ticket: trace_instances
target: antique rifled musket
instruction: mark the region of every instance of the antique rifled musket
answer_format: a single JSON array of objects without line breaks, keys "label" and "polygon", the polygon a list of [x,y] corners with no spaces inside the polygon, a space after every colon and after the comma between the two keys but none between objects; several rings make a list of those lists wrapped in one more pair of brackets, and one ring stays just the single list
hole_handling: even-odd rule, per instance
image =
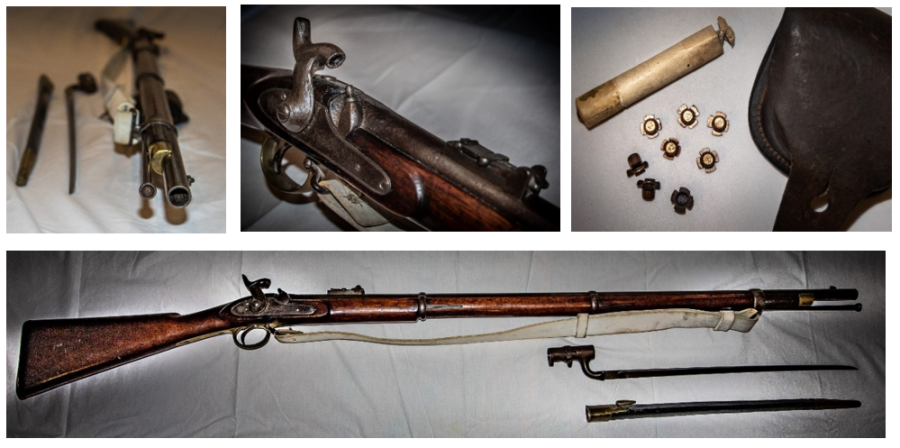
[{"label": "antique rifled musket", "polygon": [[648,369],[616,370],[594,371],[588,363],[595,358],[595,350],[593,346],[566,346],[548,349],[548,360],[551,367],[557,362],[562,362],[571,368],[573,362],[578,362],[585,376],[600,381],[622,379],[715,374],[802,371],[837,370],[858,370],[854,367],[842,365],[764,365],[697,367]]},{"label": "antique rifled musket", "polygon": [[861,402],[854,400],[847,400],[825,399],[786,399],[770,400],[736,401],[693,402],[650,404],[642,405],[630,400],[621,400],[612,405],[586,406],[587,422],[606,422],[614,420],[618,420],[651,417],[666,417],[705,414],[761,412],[810,410],[821,410],[851,408],[857,408],[861,406]]},{"label": "antique rifled musket", "polygon": [[107,112],[113,121],[115,143],[128,146],[141,144],[141,183],[139,189],[140,196],[148,200],[156,196],[157,184],[153,179],[161,177],[167,202],[174,207],[183,208],[191,202],[192,196],[190,186],[195,180],[186,173],[179,143],[176,125],[188,121],[188,117],[183,113],[180,100],[174,92],[166,90],[156,62],[160,50],[155,42],[164,37],[162,33],[142,28],[136,29],[131,21],[113,20],[100,20],[95,23],[96,28],[123,46],[123,51],[130,51],[134,62],[134,75],[138,98],[138,104],[118,86],[107,88],[109,77],[115,77],[121,68],[120,58],[121,52],[113,58],[102,77]]},{"label": "antique rifled musket", "polygon": [[308,184],[326,205],[358,230],[417,229],[440,230],[559,230],[559,208],[538,196],[540,191],[548,187],[546,167],[538,165],[529,168],[513,165],[506,156],[491,151],[472,139],[445,141],[406,119],[357,88],[332,77],[317,74],[321,69],[337,69],[346,59],[345,53],[334,44],[311,42],[310,21],[299,17],[294,21],[293,50],[296,63],[292,71],[243,65],[241,76],[243,104],[261,128],[244,125],[241,136],[262,143],[261,168],[270,185],[286,194],[296,194],[306,190],[282,171],[282,161],[287,149],[296,148],[307,155],[304,167],[309,173]]},{"label": "antique rifled musket", "polygon": [[[436,345],[524,339],[585,336],[652,331],[674,328],[708,328],[720,331],[749,331],[763,312],[786,310],[861,310],[859,305],[822,305],[817,302],[854,301],[859,293],[854,289],[766,290],[679,292],[618,292],[482,294],[425,294],[366,295],[362,288],[332,290],[321,295],[293,295],[280,290],[276,293],[263,293],[272,284],[267,278],[252,282],[243,277],[251,296],[190,315],[169,314],[27,321],[23,326],[16,394],[23,399],[88,376],[176,347],[218,335],[231,334],[237,346],[244,349],[260,349],[273,335],[279,342],[305,342],[325,340],[350,340],[401,345]],[[496,333],[425,340],[405,340],[383,339],[343,332],[303,332],[289,327],[306,324],[413,322],[436,318],[504,317],[508,316],[563,316],[568,318]],[[247,333],[263,330],[264,336],[259,342],[247,343]]]}]

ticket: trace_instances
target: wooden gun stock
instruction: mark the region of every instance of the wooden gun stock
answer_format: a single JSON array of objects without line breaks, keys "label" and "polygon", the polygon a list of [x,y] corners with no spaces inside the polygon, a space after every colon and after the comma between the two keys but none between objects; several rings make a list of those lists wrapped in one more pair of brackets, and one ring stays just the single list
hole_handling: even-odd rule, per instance
[{"label": "wooden gun stock", "polygon": [[21,400],[57,387],[130,362],[165,351],[178,346],[227,332],[232,324],[218,315],[219,307],[190,315],[162,314],[116,317],[27,321],[23,326],[18,377],[16,381],[16,394]]}]

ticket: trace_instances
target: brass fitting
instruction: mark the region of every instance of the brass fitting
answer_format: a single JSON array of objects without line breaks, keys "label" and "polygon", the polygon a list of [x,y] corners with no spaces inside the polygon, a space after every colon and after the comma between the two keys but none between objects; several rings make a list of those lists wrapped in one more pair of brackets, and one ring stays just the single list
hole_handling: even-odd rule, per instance
[{"label": "brass fitting", "polygon": [[719,161],[719,157],[716,151],[712,151],[708,148],[705,148],[700,151],[700,155],[697,159],[697,164],[700,169],[705,169],[707,173],[713,173],[716,169],[716,165]]},{"label": "brass fitting", "polygon": [[586,416],[588,422],[608,422],[614,414],[626,413],[637,402],[630,400],[619,400],[613,405],[586,406]]},{"label": "brass fitting", "polygon": [[661,120],[657,118],[652,114],[644,117],[641,127],[641,131],[642,135],[646,136],[651,139],[656,138],[659,134],[662,128]]},{"label": "brass fitting", "polygon": [[682,127],[690,129],[696,126],[698,122],[699,111],[695,105],[692,105],[689,109],[685,103],[677,110],[678,117],[677,121]]},{"label": "brass fitting", "polygon": [[679,156],[681,151],[681,147],[678,140],[674,138],[667,138],[662,144],[660,148],[663,152],[663,157],[670,160],[674,160],[675,157]]},{"label": "brass fitting", "polygon": [[592,128],[657,91],[724,54],[723,48],[725,41],[734,46],[735,32],[722,17],[718,17],[719,31],[712,26],[708,26],[691,35],[662,52],[612,79],[579,96],[575,102],[578,119],[589,129]]},{"label": "brass fitting", "polygon": [[149,145],[149,154],[153,171],[160,175],[164,174],[163,162],[168,156],[172,154],[172,149],[169,143],[165,141],[159,141]]},{"label": "brass fitting", "polygon": [[712,129],[712,134],[715,136],[721,136],[728,131],[729,127],[729,121],[725,113],[717,111],[715,115],[711,115],[708,119],[708,127]]}]

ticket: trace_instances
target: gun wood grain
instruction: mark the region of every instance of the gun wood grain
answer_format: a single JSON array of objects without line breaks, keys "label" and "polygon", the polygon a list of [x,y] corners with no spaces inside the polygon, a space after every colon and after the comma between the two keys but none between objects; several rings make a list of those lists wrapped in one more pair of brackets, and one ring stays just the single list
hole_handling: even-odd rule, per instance
[{"label": "gun wood grain", "polygon": [[217,315],[220,307],[191,315],[167,314],[101,318],[42,320],[27,321],[23,327],[19,371],[16,384],[16,392],[20,399],[29,397],[52,388],[194,341],[215,335],[229,328],[231,324]]}]

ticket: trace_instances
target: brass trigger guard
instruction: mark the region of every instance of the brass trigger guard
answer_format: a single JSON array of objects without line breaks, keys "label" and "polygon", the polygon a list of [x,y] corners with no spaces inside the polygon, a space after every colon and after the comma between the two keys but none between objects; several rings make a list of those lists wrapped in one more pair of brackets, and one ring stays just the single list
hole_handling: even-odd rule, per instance
[{"label": "brass trigger guard", "polygon": [[[261,325],[254,325],[235,330],[232,333],[235,345],[240,348],[246,350],[256,350],[266,345],[270,339],[273,330],[267,326]],[[245,340],[248,333],[259,328],[265,332],[265,336],[261,341],[254,344],[247,344]]]},{"label": "brass trigger guard", "polygon": [[311,181],[311,175],[303,185],[297,183],[282,171],[282,163],[284,154],[292,147],[279,139],[269,136],[264,142],[261,149],[260,160],[262,170],[264,175],[269,183],[280,191],[287,193],[302,193],[304,189],[305,184]]}]

